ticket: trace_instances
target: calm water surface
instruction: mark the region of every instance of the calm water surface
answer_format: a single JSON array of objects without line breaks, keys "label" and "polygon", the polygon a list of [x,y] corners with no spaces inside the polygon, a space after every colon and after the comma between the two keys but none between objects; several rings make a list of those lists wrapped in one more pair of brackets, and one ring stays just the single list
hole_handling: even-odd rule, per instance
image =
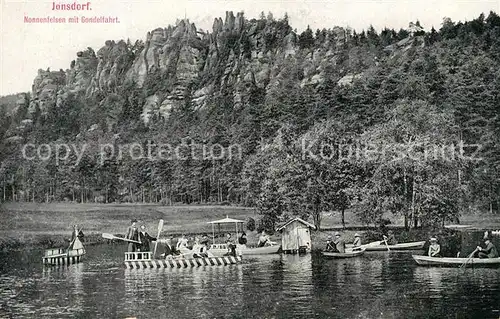
[{"label": "calm water surface", "polygon": [[410,252],[379,252],[367,253],[362,257],[343,260],[325,260],[317,256],[268,255],[255,258],[247,257],[241,265],[185,269],[126,270],[123,265],[123,245],[101,245],[87,248],[86,262],[68,267],[42,268],[40,251],[30,251],[0,255],[0,318],[7,318],[262,318],[500,318],[500,268],[473,269],[435,268],[416,267]]}]

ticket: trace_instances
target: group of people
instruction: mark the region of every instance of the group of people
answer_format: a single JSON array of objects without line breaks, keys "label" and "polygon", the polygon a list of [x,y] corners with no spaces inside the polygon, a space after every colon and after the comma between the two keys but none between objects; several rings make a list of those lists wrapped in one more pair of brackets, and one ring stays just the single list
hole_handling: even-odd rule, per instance
[{"label": "group of people", "polygon": [[129,242],[128,247],[128,252],[145,251],[150,251],[150,245],[152,241],[156,241],[157,239],[151,236],[147,233],[145,225],[141,225],[139,230],[137,226],[137,220],[133,219],[131,223],[127,230],[127,234],[125,238],[134,242]]},{"label": "group of people", "polygon": [[[328,236],[326,244],[326,249],[324,250],[328,252],[345,253],[346,246],[346,242],[345,241],[339,232],[335,232],[334,237],[336,238],[334,238],[330,235]],[[353,246],[354,248],[358,247],[362,245],[361,238],[360,234],[356,233],[354,236]]]},{"label": "group of people", "polygon": [[[209,257],[213,256],[209,251],[211,244],[210,240],[206,234],[200,237],[196,237],[191,242],[184,234],[176,241],[173,236],[167,239],[161,240],[163,253],[166,258],[169,258],[178,255],[192,254],[195,257]],[[131,223],[127,230],[126,239],[130,241],[128,245],[128,252],[135,252],[139,251],[143,252],[147,251],[151,251],[151,241],[157,241],[157,238],[150,236],[146,230],[145,225],[137,226],[137,221],[135,218]],[[226,255],[231,256],[236,256],[236,250],[237,246],[236,242],[233,238],[231,233],[227,233],[226,236],[225,241],[228,251]],[[273,244],[266,232],[262,230],[257,245],[258,247],[262,247],[266,245]],[[242,232],[237,241],[238,245],[246,246],[248,241],[246,233]]]},{"label": "group of people", "polygon": [[[471,257],[476,258],[498,258],[499,256],[497,249],[489,237],[485,236],[483,240],[484,240],[485,247],[477,246],[473,253],[472,252]],[[428,257],[442,257],[441,251],[441,247],[438,242],[438,240],[433,236],[430,240],[430,245],[428,251]],[[459,256],[460,252],[456,255]]]}]

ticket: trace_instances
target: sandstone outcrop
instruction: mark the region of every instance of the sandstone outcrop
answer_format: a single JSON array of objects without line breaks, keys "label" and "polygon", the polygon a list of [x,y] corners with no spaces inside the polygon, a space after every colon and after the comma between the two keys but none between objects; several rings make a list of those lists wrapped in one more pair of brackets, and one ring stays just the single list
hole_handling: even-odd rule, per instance
[{"label": "sandstone outcrop", "polygon": [[[349,32],[337,26],[311,49],[299,46],[297,34],[283,20],[265,19],[246,20],[243,13],[226,12],[225,18],[215,18],[210,32],[199,30],[187,19],[177,21],[176,25],[155,29],[147,33],[145,41],[138,41],[134,46],[128,41],[106,41],[103,47],[96,52],[91,47],[79,52],[68,70],[55,72],[39,70],[33,84],[31,101],[27,112],[32,115],[39,110],[43,116],[50,107],[60,107],[70,94],[81,95],[93,101],[88,110],[101,111],[109,129],[116,123],[125,102],[130,99],[123,94],[128,94],[126,87],[134,87],[143,92],[141,119],[148,124],[152,119],[168,117],[172,109],[190,104],[194,109],[203,109],[212,96],[231,94],[235,109],[245,106],[243,97],[254,88],[269,90],[279,85],[292,76],[300,86],[315,86],[323,84],[327,77],[332,77],[332,70],[342,61],[338,54],[345,45]],[[343,75],[337,74],[335,82],[347,73],[342,69]]]}]

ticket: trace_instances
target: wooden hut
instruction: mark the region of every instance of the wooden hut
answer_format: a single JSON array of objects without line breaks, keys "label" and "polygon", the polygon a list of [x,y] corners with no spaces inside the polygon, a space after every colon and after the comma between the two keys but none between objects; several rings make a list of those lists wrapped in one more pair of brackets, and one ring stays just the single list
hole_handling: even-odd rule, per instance
[{"label": "wooden hut", "polygon": [[284,253],[290,253],[294,254],[300,252],[310,252],[312,248],[312,243],[310,231],[312,229],[316,229],[316,226],[303,220],[299,218],[295,218],[290,220],[281,226],[276,229],[282,233],[282,249]]}]

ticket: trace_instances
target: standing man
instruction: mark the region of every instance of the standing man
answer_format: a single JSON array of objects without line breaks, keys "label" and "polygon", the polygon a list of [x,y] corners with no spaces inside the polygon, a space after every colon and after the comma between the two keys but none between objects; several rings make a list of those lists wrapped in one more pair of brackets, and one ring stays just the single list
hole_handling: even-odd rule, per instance
[{"label": "standing man", "polygon": [[[139,241],[138,234],[139,233],[136,225],[137,221],[138,220],[134,219],[131,222],[131,224],[128,228],[127,232],[126,239],[137,241]],[[138,244],[134,243],[129,243],[128,246],[128,252],[134,252],[138,251]]]},{"label": "standing man", "polygon": [[141,225],[141,229],[138,235],[138,238],[141,243],[140,248],[139,246],[140,251],[147,252],[145,251],[150,251],[150,245],[151,241],[156,241],[157,239],[153,237],[152,237],[147,233],[144,225]]},{"label": "standing man", "polygon": [[345,245],[346,245],[344,240],[339,232],[336,232],[335,235],[335,240],[332,242],[335,244],[336,248],[339,253],[345,253]]}]

